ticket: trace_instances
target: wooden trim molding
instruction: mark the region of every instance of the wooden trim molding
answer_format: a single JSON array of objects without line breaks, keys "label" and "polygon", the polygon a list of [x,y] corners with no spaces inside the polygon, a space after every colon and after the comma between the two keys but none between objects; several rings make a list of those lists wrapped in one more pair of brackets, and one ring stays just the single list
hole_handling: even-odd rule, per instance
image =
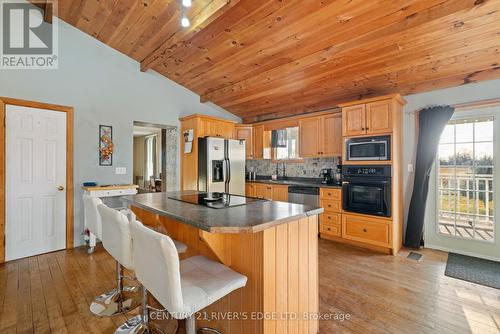
[{"label": "wooden trim molding", "polygon": [[464,103],[452,105],[455,109],[455,111],[461,111],[473,109],[484,108],[496,106],[500,105],[500,98],[496,98],[494,99],[490,99],[478,101]]},{"label": "wooden trim molding", "polygon": [[66,249],[73,248],[74,234],[74,209],[73,196],[74,192],[73,175],[73,115],[74,109],[71,107],[10,98],[4,97],[0,97],[0,118],[1,122],[0,131],[0,243],[0,263],[5,262],[5,178],[6,169],[5,164],[6,160],[5,153],[5,145],[6,141],[5,134],[5,109],[6,105],[12,105],[63,112],[67,114],[66,121],[67,130],[66,141],[67,148],[66,151],[66,217]]}]

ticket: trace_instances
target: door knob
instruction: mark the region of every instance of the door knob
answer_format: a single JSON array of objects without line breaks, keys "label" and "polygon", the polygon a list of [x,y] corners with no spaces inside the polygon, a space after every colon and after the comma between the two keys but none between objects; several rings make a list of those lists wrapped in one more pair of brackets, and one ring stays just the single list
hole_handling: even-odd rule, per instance
[{"label": "door knob", "polygon": [[64,189],[64,186],[59,186],[57,189],[60,191],[64,191],[65,187]]}]

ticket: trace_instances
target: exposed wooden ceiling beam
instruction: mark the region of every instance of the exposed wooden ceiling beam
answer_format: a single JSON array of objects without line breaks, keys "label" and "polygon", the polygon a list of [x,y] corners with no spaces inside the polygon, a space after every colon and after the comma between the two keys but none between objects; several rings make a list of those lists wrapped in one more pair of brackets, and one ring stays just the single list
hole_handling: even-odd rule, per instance
[{"label": "exposed wooden ceiling beam", "polygon": [[237,4],[241,0],[213,0],[195,17],[193,18],[189,28],[179,30],[165,41],[150,54],[141,61],[141,71],[146,71],[161,62],[164,57],[176,47],[178,43],[186,42],[195,35],[201,31],[218,18],[222,16],[225,12]]}]

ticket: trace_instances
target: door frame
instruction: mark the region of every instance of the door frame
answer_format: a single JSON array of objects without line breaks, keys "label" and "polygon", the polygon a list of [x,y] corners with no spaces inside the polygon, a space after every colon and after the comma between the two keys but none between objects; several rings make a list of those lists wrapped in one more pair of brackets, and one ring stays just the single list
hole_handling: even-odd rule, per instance
[{"label": "door frame", "polygon": [[[497,227],[500,226],[500,221],[498,218],[498,210],[495,210],[495,241],[490,243],[473,239],[464,239],[453,236],[440,235],[437,230],[438,226],[438,194],[437,179],[438,175],[437,164],[438,159],[437,155],[432,168],[429,182],[430,183],[428,200],[426,205],[424,233],[424,243],[426,248],[436,249],[447,252],[452,252],[469,256],[482,258],[494,261],[500,261],[500,257],[490,254],[496,254],[500,243],[500,234]],[[496,129],[500,128],[500,119],[498,116],[498,111],[492,108],[500,108],[500,103],[496,103],[480,104],[482,105],[471,104],[471,107],[457,109],[451,120],[457,120],[478,117],[475,113],[480,110],[483,112],[479,116],[491,116],[495,118],[494,131],[494,162],[495,170],[500,162],[496,153],[500,148],[500,143]],[[495,205],[499,198],[497,189],[500,188],[500,181],[496,173],[493,185],[494,189],[493,200]],[[462,246],[457,248],[455,242],[462,242]],[[488,108],[493,109],[488,112]],[[483,109],[487,109],[485,113]]]},{"label": "door frame", "polygon": [[5,128],[6,106],[11,105],[62,112],[66,112],[66,206],[66,249],[73,248],[74,231],[73,192],[74,194],[73,175],[73,107],[17,99],[5,97],[0,97],[0,263],[5,263],[5,256],[6,236],[5,238],[6,216],[5,200],[6,162],[6,137]]}]

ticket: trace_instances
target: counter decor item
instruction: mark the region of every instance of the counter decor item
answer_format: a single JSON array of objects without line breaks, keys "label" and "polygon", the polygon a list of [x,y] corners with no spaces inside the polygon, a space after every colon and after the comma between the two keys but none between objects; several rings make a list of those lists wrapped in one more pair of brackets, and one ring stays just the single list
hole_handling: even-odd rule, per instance
[{"label": "counter decor item", "polygon": [[112,139],[112,126],[104,125],[99,125],[99,166],[112,166],[112,159],[113,151],[114,147]]}]

